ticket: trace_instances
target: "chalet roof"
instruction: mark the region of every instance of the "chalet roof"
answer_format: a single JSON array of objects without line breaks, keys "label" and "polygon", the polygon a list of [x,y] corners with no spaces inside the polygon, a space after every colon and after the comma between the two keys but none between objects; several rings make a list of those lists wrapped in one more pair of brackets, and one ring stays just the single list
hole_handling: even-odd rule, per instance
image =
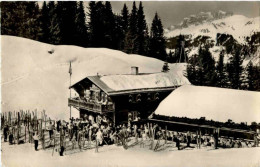
[{"label": "chalet roof", "polygon": [[162,72],[158,73],[147,74],[131,75],[127,74],[119,75],[95,76],[88,76],[84,79],[73,85],[72,88],[79,84],[83,85],[86,80],[90,81],[109,95],[117,95],[121,94],[138,93],[143,92],[160,91],[164,91],[173,90],[182,85],[186,84],[190,84],[187,78],[182,75],[181,76],[176,73],[172,72],[169,72],[165,73]]},{"label": "chalet roof", "polygon": [[100,76],[88,76],[87,78],[98,87],[103,90],[103,91],[107,93],[110,92],[114,91],[114,90],[107,86],[100,78]]},{"label": "chalet roof", "polygon": [[225,122],[229,119],[237,123],[244,122],[248,122],[249,125],[252,122],[260,122],[260,105],[259,101],[260,97],[260,92],[238,90],[221,88],[201,86],[185,85],[178,88],[162,101],[156,110],[154,114],[160,115],[180,117],[185,117],[193,119],[199,119],[200,117],[204,117],[208,120],[212,120],[216,121]]}]

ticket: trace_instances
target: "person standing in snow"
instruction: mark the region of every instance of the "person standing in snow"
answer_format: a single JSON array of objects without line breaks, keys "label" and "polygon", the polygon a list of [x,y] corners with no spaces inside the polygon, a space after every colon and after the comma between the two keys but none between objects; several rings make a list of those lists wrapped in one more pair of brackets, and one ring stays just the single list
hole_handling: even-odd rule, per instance
[{"label": "person standing in snow", "polygon": [[214,139],[214,148],[217,149],[218,147],[218,136],[217,129],[215,129],[215,131],[213,135]]},{"label": "person standing in snow", "polygon": [[138,134],[137,129],[138,131],[137,125],[135,123],[133,130],[134,128],[133,132],[134,131],[135,142],[138,142]]},{"label": "person standing in snow", "polygon": [[175,138],[176,143],[176,147],[177,147],[179,151],[180,149],[180,135],[177,131],[176,140]]},{"label": "person standing in snow", "polygon": [[45,130],[43,129],[41,134],[42,148],[45,149]]},{"label": "person standing in snow", "polygon": [[32,143],[33,141],[33,135],[34,129],[33,131],[33,127],[30,123],[29,128],[29,143]]},{"label": "person standing in snow", "polygon": [[70,142],[72,140],[73,136],[73,123],[70,123],[68,131],[69,135]]},{"label": "person standing in snow", "polygon": [[253,147],[258,147],[259,143],[258,138],[259,138],[257,134],[257,132],[254,136],[254,143]]},{"label": "person standing in snow", "polygon": [[53,126],[51,121],[48,128],[49,132],[49,134],[50,140],[52,137],[54,128],[54,124]]},{"label": "person standing in snow", "polygon": [[103,143],[103,131],[99,128],[96,134],[96,139],[99,146],[101,146]]},{"label": "person standing in snow", "polygon": [[89,122],[93,125],[95,123],[94,118],[90,113],[89,118]]},{"label": "person standing in snow", "polygon": [[78,127],[76,123],[74,123],[73,128],[73,136],[75,133],[75,138],[77,142],[78,140]]},{"label": "person standing in snow", "polygon": [[13,139],[14,139],[13,135],[13,131],[11,127],[10,126],[9,133],[9,144],[12,145],[13,143]]},{"label": "person standing in snow", "polygon": [[125,149],[127,149],[127,143],[126,142],[127,138],[126,134],[127,136],[127,131],[124,125],[119,132],[118,135],[119,140],[121,141],[124,148]]},{"label": "person standing in snow", "polygon": [[38,132],[37,132],[35,133],[34,133],[33,137],[34,141],[35,151],[38,151],[38,143],[39,139]]},{"label": "person standing in snow", "polygon": [[144,130],[146,138],[149,136],[149,130],[146,124],[144,126]]},{"label": "person standing in snow", "polygon": [[7,124],[4,126],[4,142],[8,142],[7,141],[8,134],[9,128]]},{"label": "person standing in snow", "polygon": [[187,147],[190,147],[191,139],[191,135],[189,131],[187,133]]},{"label": "person standing in snow", "polygon": [[66,144],[66,139],[65,132],[63,128],[63,126],[61,126],[60,131],[60,157],[61,155],[62,157],[65,150]]}]

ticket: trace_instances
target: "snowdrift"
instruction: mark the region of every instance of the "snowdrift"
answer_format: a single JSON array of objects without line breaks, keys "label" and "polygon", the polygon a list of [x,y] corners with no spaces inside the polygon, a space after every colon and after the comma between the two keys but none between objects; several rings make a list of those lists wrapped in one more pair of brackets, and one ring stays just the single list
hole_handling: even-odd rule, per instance
[{"label": "snowdrift", "polygon": [[199,86],[185,85],[178,88],[162,101],[156,110],[154,114],[169,116],[181,117],[194,118],[206,117],[207,120],[212,120],[216,121],[225,122],[229,119],[237,123],[243,122],[247,122],[249,124],[254,121],[258,123],[260,122],[260,92],[245,91],[220,88],[207,87]]},{"label": "snowdrift", "polygon": [[[56,46],[18,37],[10,36],[1,36],[2,76],[1,86],[2,90],[2,111],[27,110],[33,110],[37,109],[39,111],[46,110],[47,115],[57,119],[65,119],[69,117],[69,110],[68,103],[70,80],[68,71],[69,69],[69,62],[72,61],[72,84],[76,83],[87,76],[97,75],[122,74],[131,74],[131,66],[138,66],[140,73],[156,73],[160,72],[163,66],[164,62],[159,60],[138,55],[129,55],[119,51],[103,48],[83,48],[75,46],[63,46],[65,45]],[[185,64],[169,64],[170,72],[179,76],[183,76],[183,70],[186,69]],[[74,116],[78,116],[78,112],[74,109],[72,114]],[[71,95],[75,95],[74,91]]]}]

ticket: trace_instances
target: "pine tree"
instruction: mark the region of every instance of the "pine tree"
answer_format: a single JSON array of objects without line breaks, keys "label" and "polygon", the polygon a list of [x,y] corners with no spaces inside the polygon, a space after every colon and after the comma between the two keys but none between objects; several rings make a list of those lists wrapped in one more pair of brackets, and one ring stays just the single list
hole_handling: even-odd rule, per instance
[{"label": "pine tree", "polygon": [[89,14],[88,12],[89,20],[89,24],[88,26],[90,30],[90,46],[95,47],[96,47],[97,44],[96,43],[95,38],[96,34],[96,30],[97,18],[96,20],[97,15],[96,2],[94,1],[90,1],[89,4]]},{"label": "pine tree", "polygon": [[253,89],[256,91],[260,91],[260,66],[253,66],[253,79],[254,77],[253,82]]},{"label": "pine tree", "polygon": [[253,63],[250,61],[247,68],[247,78],[248,90],[254,90],[254,72]]},{"label": "pine tree", "polygon": [[139,3],[139,8],[137,14],[137,53],[141,55],[147,55],[148,39],[148,31],[147,26],[143,9],[142,2]]},{"label": "pine tree", "polygon": [[45,0],[43,3],[43,5],[41,11],[40,21],[41,21],[42,34],[40,38],[40,41],[47,43],[51,42],[49,40],[50,32],[49,28],[50,26],[49,11]]},{"label": "pine tree", "polygon": [[137,31],[137,10],[136,5],[134,0],[133,5],[130,17],[129,24],[129,28],[132,33],[132,34],[136,35]]},{"label": "pine tree", "polygon": [[163,32],[164,33],[162,24],[160,18],[159,18],[157,13],[156,13],[154,18],[152,22],[150,38],[149,43],[149,56],[152,57],[163,60],[165,60],[167,55],[166,53],[166,49],[164,36]]},{"label": "pine tree", "polygon": [[186,69],[186,76],[190,82],[192,84],[196,85],[198,84],[197,79],[197,73],[196,69],[197,61],[198,61],[197,59],[198,55],[194,54],[196,55],[191,56],[188,62]]},{"label": "pine tree", "polygon": [[127,32],[129,28],[129,14],[128,9],[125,3],[124,4],[123,8],[121,12],[122,18],[117,20],[118,24],[116,25],[121,25],[122,37],[120,38],[124,39],[120,41],[122,41],[121,44],[120,48],[123,49],[124,49],[125,45],[124,44]]},{"label": "pine tree", "polygon": [[107,1],[106,0],[103,14],[104,26],[105,30],[104,35],[105,41],[105,47],[109,48],[116,49],[116,44],[117,44],[115,40],[115,33],[117,33],[113,30],[115,30],[115,21],[114,14],[113,14],[111,5],[109,1]]},{"label": "pine tree", "polygon": [[56,6],[54,2],[55,1],[49,1],[48,5],[47,3],[48,11],[48,16],[50,20],[49,31],[49,35],[50,33],[48,41],[52,44],[61,44],[61,41],[60,28],[58,23],[60,22],[58,15],[60,8],[57,8],[58,3]]},{"label": "pine tree", "polygon": [[192,84],[198,85],[215,86],[216,86],[217,79],[217,75],[215,67],[215,61],[210,52],[208,47],[203,48],[200,46],[199,48],[198,55],[199,56],[195,55],[189,59],[189,63],[187,69],[187,73],[188,79],[190,79]]},{"label": "pine tree", "polygon": [[16,1],[18,2],[1,2],[1,34],[4,35],[13,35],[27,38],[31,39],[38,40],[41,34],[40,20],[39,19],[40,15],[39,11],[39,7],[37,2],[32,2],[19,1],[21,2]]},{"label": "pine tree", "polygon": [[88,46],[89,43],[87,29],[86,23],[86,19],[83,3],[84,2],[80,1],[77,8],[76,21],[76,43],[75,43],[76,45],[85,47]]},{"label": "pine tree", "polygon": [[90,43],[92,47],[104,47],[105,45],[105,29],[103,17],[104,15],[104,9],[105,7],[102,2],[98,1],[99,2],[92,1],[90,2],[89,3],[89,17],[90,21],[89,21],[90,39]]},{"label": "pine tree", "polygon": [[240,89],[241,87],[241,82],[242,84],[241,78],[242,70],[243,72],[242,61],[240,55],[240,49],[238,48],[235,49],[235,53],[231,58],[230,63],[228,63],[227,68],[229,78],[230,82],[230,87],[234,89]]},{"label": "pine tree", "polygon": [[162,72],[168,72],[170,70],[169,67],[168,62],[165,62],[162,68]]},{"label": "pine tree", "polygon": [[134,0],[133,5],[129,21],[129,27],[127,32],[125,36],[124,49],[125,52],[128,53],[137,53],[137,9],[136,7],[135,2]]},{"label": "pine tree", "polygon": [[38,3],[36,2],[30,1],[32,2],[28,2],[26,6],[26,13],[27,13],[29,17],[26,25],[28,25],[27,30],[27,35],[30,39],[39,40],[39,39],[41,35],[42,29],[41,31],[40,20],[40,12]]},{"label": "pine tree", "polygon": [[60,35],[61,39],[60,43],[63,44],[70,45],[74,45],[76,42],[76,20],[77,6],[77,2],[75,1],[58,1],[57,4],[57,11],[56,9],[58,20],[58,24],[60,31]]},{"label": "pine tree", "polygon": [[[18,12],[16,3],[14,2],[8,2],[4,1],[6,2],[1,2],[1,35],[17,35],[18,37],[18,32],[17,30],[19,26],[17,25],[17,21],[22,20],[18,17],[22,15],[19,15],[15,12]],[[14,31],[15,30],[17,31]]]},{"label": "pine tree", "polygon": [[129,24],[129,14],[128,9],[125,3],[124,4],[123,8],[121,12],[122,18],[122,28],[124,32],[125,34],[127,30],[128,30]]},{"label": "pine tree", "polygon": [[174,63],[175,62],[174,59],[175,58],[171,50],[170,50],[167,57],[167,61],[170,63]]},{"label": "pine tree", "polygon": [[225,67],[224,62],[224,51],[221,51],[219,56],[219,60],[217,64],[216,71],[217,71],[217,75],[218,79],[217,84],[218,87],[227,87],[227,79]]},{"label": "pine tree", "polygon": [[124,35],[124,31],[122,27],[123,27],[123,23],[121,22],[123,22],[122,17],[121,15],[114,15],[115,21],[114,37],[114,44],[113,44],[115,48],[115,49],[119,50],[123,50],[124,48],[124,40],[125,36]]},{"label": "pine tree", "polygon": [[202,55],[200,55],[202,60],[202,64],[204,76],[205,78],[205,83],[203,83],[207,86],[216,86],[217,76],[215,69],[215,61],[211,54],[210,50],[209,52],[209,48],[207,45],[203,51],[202,50]]}]

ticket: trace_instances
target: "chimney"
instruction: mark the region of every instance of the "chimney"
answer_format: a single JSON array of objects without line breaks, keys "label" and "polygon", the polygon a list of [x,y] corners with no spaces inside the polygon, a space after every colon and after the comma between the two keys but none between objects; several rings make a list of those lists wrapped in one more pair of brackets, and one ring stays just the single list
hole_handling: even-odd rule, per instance
[{"label": "chimney", "polygon": [[134,66],[132,66],[131,69],[131,74],[134,75],[138,75],[138,67]]}]

